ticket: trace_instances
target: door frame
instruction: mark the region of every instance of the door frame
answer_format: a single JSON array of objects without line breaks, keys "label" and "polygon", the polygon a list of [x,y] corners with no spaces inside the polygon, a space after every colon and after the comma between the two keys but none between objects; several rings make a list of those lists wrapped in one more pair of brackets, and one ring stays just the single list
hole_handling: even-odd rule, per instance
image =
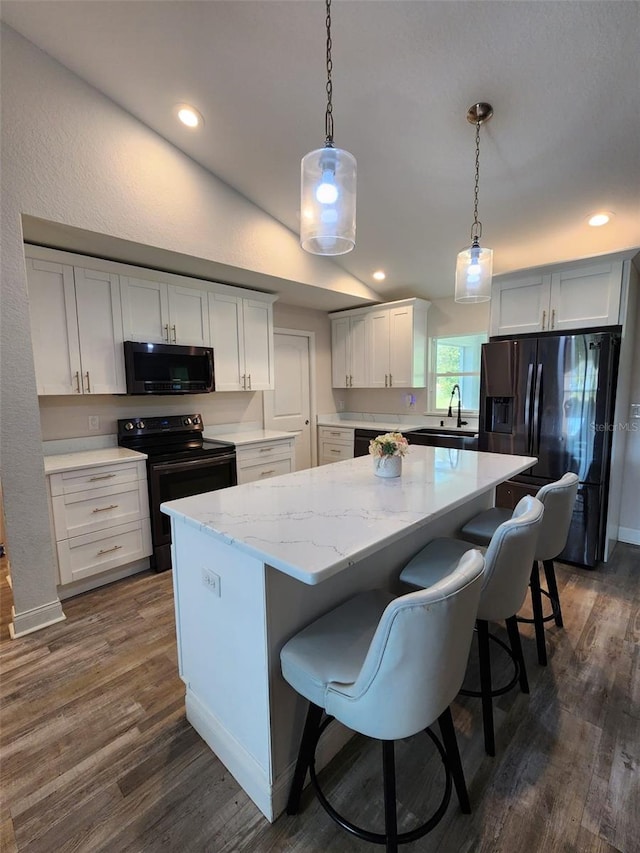
[{"label": "door frame", "polygon": [[[316,399],[316,335],[315,331],[274,327],[274,351],[275,349],[275,338],[277,334],[292,336],[303,337],[308,340],[309,362],[309,406],[311,467],[317,467],[317,422]],[[275,363],[274,366],[274,392],[263,392],[263,419],[266,429],[266,393],[275,393]]]}]

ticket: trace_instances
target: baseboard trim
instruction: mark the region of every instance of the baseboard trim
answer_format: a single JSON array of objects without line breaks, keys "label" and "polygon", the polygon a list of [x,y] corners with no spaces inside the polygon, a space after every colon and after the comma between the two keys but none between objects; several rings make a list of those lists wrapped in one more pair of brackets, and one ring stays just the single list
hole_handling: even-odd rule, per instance
[{"label": "baseboard trim", "polygon": [[620,527],[618,533],[618,541],[630,544],[640,545],[640,530],[630,528]]},{"label": "baseboard trim", "polygon": [[[264,815],[271,823],[284,812],[295,767],[295,761],[271,784],[269,780],[268,773],[206,707],[188,687],[185,699],[187,719]],[[331,760],[354,735],[352,731],[337,723],[332,723],[322,738],[316,753],[316,768],[318,772]]]},{"label": "baseboard trim", "polygon": [[32,609],[18,613],[12,607],[12,617],[13,621],[9,628],[10,635],[12,639],[17,639],[26,635],[45,628],[49,626],[65,620],[66,619],[60,600],[56,600]]}]

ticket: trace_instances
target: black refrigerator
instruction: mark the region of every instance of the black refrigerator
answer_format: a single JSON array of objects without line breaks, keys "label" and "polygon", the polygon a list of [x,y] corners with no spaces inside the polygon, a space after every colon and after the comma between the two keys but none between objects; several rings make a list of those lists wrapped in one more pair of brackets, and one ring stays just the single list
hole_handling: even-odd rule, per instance
[{"label": "black refrigerator", "polygon": [[[478,450],[538,457],[537,464],[497,491],[497,503],[513,506],[524,493],[534,494],[542,485],[556,480],[569,471],[577,473],[580,482],[567,544],[560,559],[592,568],[604,557],[612,428],[621,330],[617,327],[569,335],[524,336],[516,339],[493,341],[482,346],[479,433]],[[509,495],[514,503],[500,497]]]}]

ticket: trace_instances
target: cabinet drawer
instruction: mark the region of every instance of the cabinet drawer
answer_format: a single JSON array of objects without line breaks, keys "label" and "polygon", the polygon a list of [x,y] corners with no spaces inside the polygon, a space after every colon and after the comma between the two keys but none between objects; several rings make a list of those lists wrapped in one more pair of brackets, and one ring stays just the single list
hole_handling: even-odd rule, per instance
[{"label": "cabinet drawer", "polygon": [[353,445],[354,430],[351,428],[329,427],[319,427],[318,434],[320,442],[326,441],[331,442],[343,442]]},{"label": "cabinet drawer", "polygon": [[148,519],[112,527],[107,531],[98,531],[62,541],[57,544],[61,584],[67,584],[97,574],[118,566],[126,564],[150,555],[151,551],[150,525]]},{"label": "cabinet drawer", "polygon": [[322,464],[354,458],[353,443],[348,444],[338,443],[330,441],[321,441],[320,446],[320,456]]},{"label": "cabinet drawer", "polygon": [[136,481],[124,485],[99,488],[54,496],[52,502],[55,533],[57,541],[126,523],[139,520],[149,516],[147,487],[145,482]]},{"label": "cabinet drawer", "polygon": [[293,468],[293,463],[290,455],[286,458],[277,460],[267,459],[258,464],[247,465],[238,469],[238,485],[242,484],[267,479],[292,472]]},{"label": "cabinet drawer", "polygon": [[243,468],[248,464],[252,465],[257,462],[279,458],[291,457],[293,453],[293,437],[292,439],[262,444],[257,444],[244,448],[238,448],[236,452],[238,468]]},{"label": "cabinet drawer", "polygon": [[140,480],[146,480],[146,470],[144,462],[133,461],[124,463],[119,462],[106,465],[87,467],[49,475],[52,496],[68,494],[89,489],[96,489],[108,486],[116,486]]}]

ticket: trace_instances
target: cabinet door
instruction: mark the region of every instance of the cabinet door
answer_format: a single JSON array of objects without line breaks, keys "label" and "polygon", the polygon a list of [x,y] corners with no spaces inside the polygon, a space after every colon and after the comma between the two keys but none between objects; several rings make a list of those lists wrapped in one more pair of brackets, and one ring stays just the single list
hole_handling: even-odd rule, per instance
[{"label": "cabinet door", "polygon": [[124,334],[126,340],[158,343],[169,342],[169,320],[168,287],[166,283],[127,277],[123,277],[121,281],[122,299],[122,310]]},{"label": "cabinet door", "polygon": [[413,383],[414,346],[413,337],[413,306],[408,305],[390,309],[389,332],[390,339],[389,348],[390,352],[389,383],[390,387],[411,387]]},{"label": "cabinet door", "polygon": [[84,393],[101,394],[117,394],[126,392],[124,364],[123,339],[119,277],[115,275],[76,267],[74,270],[78,324]]},{"label": "cabinet door", "polygon": [[170,343],[193,346],[209,346],[210,338],[208,312],[207,291],[172,285],[168,285],[169,318],[169,339]]},{"label": "cabinet door", "polygon": [[369,372],[368,387],[389,387],[390,359],[390,312],[387,308],[365,315],[368,328]]},{"label": "cabinet door", "polygon": [[350,366],[349,351],[350,318],[344,317],[331,320],[332,348],[332,387],[337,388],[343,388],[348,387],[349,383]]},{"label": "cabinet door", "polygon": [[274,358],[272,304],[259,300],[243,299],[244,345],[246,380],[246,390],[269,390],[274,388],[273,376],[274,378],[273,363]]},{"label": "cabinet door", "polygon": [[81,370],[73,272],[72,266],[28,258],[26,262],[27,272],[32,342],[38,395],[64,395],[81,393],[80,374]]},{"label": "cabinet door", "polygon": [[553,273],[551,281],[551,302],[550,330],[563,330],[614,325],[618,324],[622,276],[622,261],[595,263],[589,266]]},{"label": "cabinet door", "polygon": [[348,344],[350,366],[349,373],[350,378],[349,387],[368,387],[368,381],[367,331],[366,326],[366,320],[364,316],[350,317],[350,326]]},{"label": "cabinet door", "polygon": [[233,391],[244,390],[243,378],[245,374],[244,363],[244,342],[242,318],[242,299],[234,296],[209,293],[209,318],[212,344],[214,351],[215,391]]},{"label": "cabinet door", "polygon": [[533,274],[528,276],[514,277],[494,283],[492,290],[490,336],[522,334],[550,330],[550,303],[551,275]]}]

